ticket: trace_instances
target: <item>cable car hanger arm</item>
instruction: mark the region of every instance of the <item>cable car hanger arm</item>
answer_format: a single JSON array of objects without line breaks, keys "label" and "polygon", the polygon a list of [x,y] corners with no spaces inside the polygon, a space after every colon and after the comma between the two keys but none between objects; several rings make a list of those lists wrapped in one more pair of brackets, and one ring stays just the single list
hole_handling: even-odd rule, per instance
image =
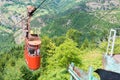
[{"label": "cable car hanger arm", "polygon": [[42,4],[46,1],[48,0],[45,0],[41,2],[40,5],[37,6],[30,14],[30,16],[33,16],[35,11],[42,6]]}]

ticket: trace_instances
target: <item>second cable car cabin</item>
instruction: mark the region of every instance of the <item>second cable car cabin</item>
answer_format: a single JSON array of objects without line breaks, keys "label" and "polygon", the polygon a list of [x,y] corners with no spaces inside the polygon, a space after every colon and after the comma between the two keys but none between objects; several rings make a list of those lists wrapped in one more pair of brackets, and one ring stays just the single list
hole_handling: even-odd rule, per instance
[{"label": "second cable car cabin", "polygon": [[40,40],[38,35],[36,34],[30,34],[30,19],[32,15],[32,14],[35,10],[36,9],[32,6],[28,6],[27,9],[28,12],[27,13],[28,17],[26,26],[25,31],[26,31],[25,44],[24,52],[25,60],[30,70],[36,70],[40,67],[40,63],[41,59],[40,50],[41,40]]}]

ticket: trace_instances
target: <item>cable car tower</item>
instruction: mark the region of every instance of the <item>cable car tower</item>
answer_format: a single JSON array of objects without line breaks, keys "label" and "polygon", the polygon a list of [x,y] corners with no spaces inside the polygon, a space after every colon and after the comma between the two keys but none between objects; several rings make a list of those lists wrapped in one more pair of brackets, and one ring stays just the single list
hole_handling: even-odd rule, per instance
[{"label": "cable car tower", "polygon": [[36,34],[30,34],[30,20],[33,14],[36,9],[35,7],[31,6],[27,6],[27,21],[24,31],[25,29],[25,41],[24,52],[25,60],[30,70],[37,70],[40,66],[41,57],[40,53],[40,49],[41,41],[38,35]]},{"label": "cable car tower", "polygon": [[[107,70],[115,72],[120,73],[120,54],[118,53],[119,54],[114,54],[115,41],[117,37],[118,39],[120,36],[119,31],[120,33],[120,28],[114,28],[116,29],[112,29],[111,28],[110,33],[108,40],[108,44],[107,48],[106,53],[103,57],[103,66],[105,70]],[[119,44],[120,43],[116,44],[119,45]]]}]

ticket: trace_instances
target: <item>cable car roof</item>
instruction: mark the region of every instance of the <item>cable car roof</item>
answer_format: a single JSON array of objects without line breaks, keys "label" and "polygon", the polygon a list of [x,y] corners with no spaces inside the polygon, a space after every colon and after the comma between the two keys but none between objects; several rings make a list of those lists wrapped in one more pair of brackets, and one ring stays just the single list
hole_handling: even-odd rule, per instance
[{"label": "cable car roof", "polygon": [[28,44],[33,45],[40,45],[41,43],[41,41],[39,40],[35,40],[31,41],[28,41]]}]

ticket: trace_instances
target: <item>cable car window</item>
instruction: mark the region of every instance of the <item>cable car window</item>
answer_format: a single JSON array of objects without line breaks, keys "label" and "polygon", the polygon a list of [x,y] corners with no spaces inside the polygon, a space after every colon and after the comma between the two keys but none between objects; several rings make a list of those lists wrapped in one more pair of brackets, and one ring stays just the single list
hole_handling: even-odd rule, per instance
[{"label": "cable car window", "polygon": [[31,36],[39,37],[38,36],[37,34],[31,34]]},{"label": "cable car window", "polygon": [[37,55],[41,54],[40,53],[40,49],[37,49]]},{"label": "cable car window", "polygon": [[34,51],[34,53],[35,55],[39,55],[40,53],[40,49],[38,49]]},{"label": "cable car window", "polygon": [[30,54],[34,54],[35,50],[36,49],[30,48],[28,48],[28,50]]}]

